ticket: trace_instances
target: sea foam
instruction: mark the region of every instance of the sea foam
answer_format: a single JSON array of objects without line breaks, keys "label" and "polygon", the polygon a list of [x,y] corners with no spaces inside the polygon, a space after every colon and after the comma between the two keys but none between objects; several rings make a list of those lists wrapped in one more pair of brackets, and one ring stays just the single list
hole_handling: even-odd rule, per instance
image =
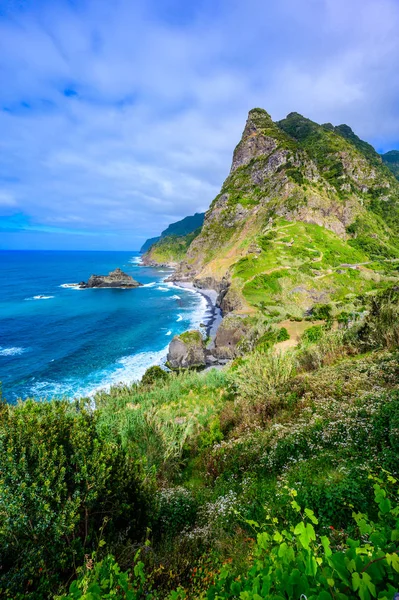
[{"label": "sea foam", "polygon": [[15,356],[20,355],[26,351],[26,349],[25,348],[17,347],[10,347],[8,348],[0,347],[0,356]]}]

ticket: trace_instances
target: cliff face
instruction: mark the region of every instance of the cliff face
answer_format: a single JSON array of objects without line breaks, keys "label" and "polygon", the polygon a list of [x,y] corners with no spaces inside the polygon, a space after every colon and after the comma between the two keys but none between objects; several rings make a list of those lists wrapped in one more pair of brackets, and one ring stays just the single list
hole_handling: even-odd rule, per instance
[{"label": "cliff face", "polygon": [[220,191],[207,212],[201,232],[191,243],[175,275],[176,280],[192,279],[201,287],[212,287],[221,292],[221,300],[226,311],[247,312],[262,303],[268,306],[275,304],[294,314],[307,309],[315,303],[367,291],[393,277],[392,260],[399,258],[399,183],[371,146],[358,138],[348,126],[319,125],[295,113],[275,124],[265,110],[255,109],[250,111],[241,140],[235,149],[230,172]]}]

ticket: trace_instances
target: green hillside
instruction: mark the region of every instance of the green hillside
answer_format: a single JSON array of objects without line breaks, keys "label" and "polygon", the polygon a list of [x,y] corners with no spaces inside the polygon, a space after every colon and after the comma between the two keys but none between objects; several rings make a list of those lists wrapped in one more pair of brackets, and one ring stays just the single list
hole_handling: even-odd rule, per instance
[{"label": "green hillside", "polygon": [[386,153],[381,156],[382,160],[386,166],[390,169],[397,179],[399,179],[399,151],[397,150],[393,150]]},{"label": "green hillside", "polygon": [[179,221],[171,224],[163,231],[160,236],[148,239],[143,245],[140,250],[141,254],[147,252],[154,244],[166,237],[174,236],[183,237],[201,228],[203,224],[205,213],[195,213],[194,215],[186,217]]}]

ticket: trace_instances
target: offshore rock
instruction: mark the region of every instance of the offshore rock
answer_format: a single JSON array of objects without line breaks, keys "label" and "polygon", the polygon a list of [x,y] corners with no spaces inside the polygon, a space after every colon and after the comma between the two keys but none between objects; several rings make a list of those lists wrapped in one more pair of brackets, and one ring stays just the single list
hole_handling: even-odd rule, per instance
[{"label": "offshore rock", "polygon": [[201,334],[198,330],[191,330],[174,337],[169,346],[167,358],[167,366],[172,369],[181,369],[200,368],[206,366],[206,357],[205,344]]},{"label": "offshore rock", "polygon": [[118,268],[108,274],[109,275],[92,275],[87,282],[82,282],[78,285],[81,289],[92,288],[121,288],[125,289],[136,288],[142,285],[120,269]]}]

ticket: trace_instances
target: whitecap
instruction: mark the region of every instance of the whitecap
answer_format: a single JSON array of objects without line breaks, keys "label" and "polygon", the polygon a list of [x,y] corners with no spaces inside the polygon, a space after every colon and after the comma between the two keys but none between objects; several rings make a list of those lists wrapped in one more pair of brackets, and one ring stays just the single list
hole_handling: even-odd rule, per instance
[{"label": "whitecap", "polygon": [[141,379],[148,367],[155,365],[164,365],[166,361],[168,346],[158,351],[145,351],[132,355],[122,357],[116,362],[105,369],[92,373],[82,386],[82,378],[68,378],[58,381],[40,381],[36,382],[31,386],[30,391],[31,395],[37,397],[47,397],[49,398],[53,396],[74,398],[85,397],[93,397],[97,392],[109,390],[111,386],[120,384],[125,385],[129,385]]},{"label": "whitecap", "polygon": [[183,319],[182,315],[178,315],[178,317],[176,321],[179,322],[183,320]]},{"label": "whitecap", "polygon": [[142,258],[140,257],[132,257],[128,262],[132,264],[138,265],[142,265]]},{"label": "whitecap", "polygon": [[177,295],[174,295],[169,298],[171,299],[180,300],[181,298],[181,297]]},{"label": "whitecap", "polygon": [[149,282],[151,283],[144,284],[141,286],[139,287],[145,288],[149,288],[154,286],[157,285],[157,282]]},{"label": "whitecap", "polygon": [[170,329],[166,334],[166,336],[170,336],[172,333],[172,332]]},{"label": "whitecap", "polygon": [[25,348],[17,347],[10,347],[8,348],[0,347],[0,356],[16,356],[21,354],[25,352],[26,350]]},{"label": "whitecap", "polygon": [[160,291],[166,292],[169,291],[169,288],[161,286],[158,286],[156,289]]},{"label": "whitecap", "polygon": [[45,300],[54,298],[54,296],[37,295],[31,298],[26,298],[25,300],[29,301],[32,300]]},{"label": "whitecap", "polygon": [[62,284],[58,287],[64,288],[79,289],[80,285],[79,283],[64,283],[66,284]]}]

